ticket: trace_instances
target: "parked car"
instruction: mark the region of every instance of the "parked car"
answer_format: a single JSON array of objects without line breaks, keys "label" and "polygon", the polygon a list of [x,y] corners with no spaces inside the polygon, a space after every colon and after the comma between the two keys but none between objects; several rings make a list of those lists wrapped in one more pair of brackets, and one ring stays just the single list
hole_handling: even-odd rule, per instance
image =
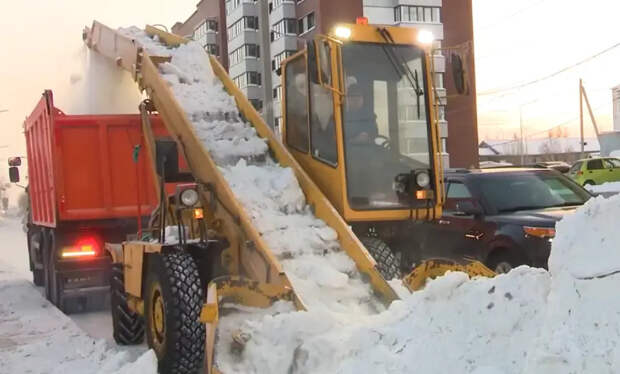
[{"label": "parked car", "polygon": [[573,165],[569,171],[568,175],[580,185],[596,185],[608,182],[620,181],[620,159],[608,157],[598,157],[600,158],[595,158],[580,160],[573,164]]},{"label": "parked car", "polygon": [[552,241],[555,235],[555,224],[564,216],[571,213],[592,196],[588,191],[557,171],[543,168],[499,168],[493,169],[447,171],[445,180],[446,200],[443,215],[434,221],[413,225],[420,239],[420,256],[438,254],[447,258],[461,257],[479,260],[498,273],[504,273],[517,266],[524,264],[537,267],[546,267]]}]

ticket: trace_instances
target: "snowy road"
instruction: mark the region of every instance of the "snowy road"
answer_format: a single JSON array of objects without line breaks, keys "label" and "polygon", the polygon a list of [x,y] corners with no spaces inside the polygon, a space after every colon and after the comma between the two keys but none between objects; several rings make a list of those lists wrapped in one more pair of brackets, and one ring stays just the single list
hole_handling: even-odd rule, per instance
[{"label": "snowy road", "polygon": [[25,238],[19,220],[0,218],[0,374],[19,373],[61,373],[65,374],[80,373],[127,373],[132,372],[155,373],[155,359],[151,352],[144,354],[145,346],[131,347],[117,347],[112,340],[109,311],[104,311],[66,316],[53,306],[43,297],[41,288],[34,287],[28,265]]},{"label": "snowy road", "polygon": [[[32,283],[32,275],[29,268],[26,239],[25,233],[23,232],[20,220],[16,218],[0,218],[0,243],[2,243],[0,249],[0,263],[5,264],[4,268],[10,269],[17,278],[26,280]],[[113,343],[112,333],[111,328],[112,324],[110,312],[106,309],[92,312],[68,315],[80,328],[85,330],[91,337],[105,339],[109,342]],[[43,295],[43,288],[37,288],[42,293]]]}]

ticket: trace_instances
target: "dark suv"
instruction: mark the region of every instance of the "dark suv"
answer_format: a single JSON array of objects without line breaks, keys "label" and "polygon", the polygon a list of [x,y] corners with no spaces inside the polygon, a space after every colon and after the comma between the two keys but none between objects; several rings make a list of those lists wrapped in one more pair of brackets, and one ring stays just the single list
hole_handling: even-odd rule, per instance
[{"label": "dark suv", "polygon": [[414,225],[419,242],[421,254],[429,257],[470,258],[479,260],[498,273],[506,272],[516,266],[524,264],[537,267],[546,267],[552,241],[555,234],[555,224],[565,215],[571,213],[590,198],[591,194],[568,178],[555,171],[542,168],[503,168],[478,170],[447,170],[445,179],[446,201],[442,217],[431,222]]}]

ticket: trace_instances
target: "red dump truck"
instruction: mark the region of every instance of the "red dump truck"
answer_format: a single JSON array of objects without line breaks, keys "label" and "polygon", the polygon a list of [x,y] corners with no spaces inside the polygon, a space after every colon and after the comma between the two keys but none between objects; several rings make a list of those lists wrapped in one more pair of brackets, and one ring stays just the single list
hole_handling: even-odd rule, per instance
[{"label": "red dump truck", "polygon": [[[29,214],[27,233],[30,263],[34,284],[45,287],[46,297],[63,311],[73,311],[104,300],[109,290],[108,277],[110,262],[103,248],[105,242],[120,242],[137,233],[138,216],[144,224],[158,202],[147,151],[141,150],[143,141],[140,115],[67,115],[54,106],[52,92],[47,90],[24,124],[27,147]],[[13,158],[9,161],[11,182],[18,182],[21,158]],[[166,136],[165,129],[157,117],[153,115],[151,122],[156,136]]]}]

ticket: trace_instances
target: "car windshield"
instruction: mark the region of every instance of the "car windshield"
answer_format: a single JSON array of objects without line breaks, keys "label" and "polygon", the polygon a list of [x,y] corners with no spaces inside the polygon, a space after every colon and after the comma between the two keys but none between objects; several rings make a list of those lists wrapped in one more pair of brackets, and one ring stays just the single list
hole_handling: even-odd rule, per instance
[{"label": "car windshield", "polygon": [[553,173],[532,172],[528,173],[502,173],[482,175],[476,180],[482,196],[490,206],[499,212],[508,212],[512,211],[541,209],[554,207],[573,206],[580,205],[586,202],[591,196],[588,192],[565,177]]},{"label": "car windshield", "polygon": [[415,46],[365,43],[345,43],[342,48],[342,57],[347,94],[343,111],[343,120],[349,201],[352,208],[360,210],[408,207],[408,202],[400,201],[392,186],[396,176],[417,169],[430,169],[427,94],[425,88],[424,52]]}]

